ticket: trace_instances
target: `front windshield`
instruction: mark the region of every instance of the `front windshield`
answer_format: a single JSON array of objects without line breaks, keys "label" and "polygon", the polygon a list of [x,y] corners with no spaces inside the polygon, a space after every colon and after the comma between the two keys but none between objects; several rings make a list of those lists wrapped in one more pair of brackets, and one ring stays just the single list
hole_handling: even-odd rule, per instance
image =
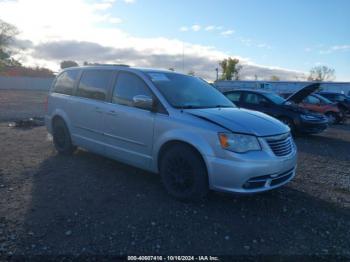
[{"label": "front windshield", "polygon": [[212,86],[205,82],[205,81],[195,77],[174,73],[169,73],[149,72],[147,75],[169,103],[176,108],[204,108],[235,107],[235,105],[222,94]]},{"label": "front windshield", "polygon": [[276,94],[272,93],[265,93],[264,95],[268,98],[274,103],[280,105],[286,102],[286,100],[280,96]]}]

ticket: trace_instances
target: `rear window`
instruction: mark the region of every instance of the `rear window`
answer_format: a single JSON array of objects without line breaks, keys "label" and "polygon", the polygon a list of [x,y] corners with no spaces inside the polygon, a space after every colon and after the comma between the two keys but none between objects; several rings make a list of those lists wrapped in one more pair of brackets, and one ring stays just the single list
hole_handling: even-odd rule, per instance
[{"label": "rear window", "polygon": [[64,72],[58,76],[53,89],[53,92],[58,93],[69,95],[71,95],[73,94],[74,84],[78,76],[79,72],[78,70],[70,70],[65,72]]},{"label": "rear window", "polygon": [[241,93],[242,92],[229,92],[231,93],[227,93],[225,94],[227,98],[231,101],[235,103],[235,102],[239,102],[240,101]]},{"label": "rear window", "polygon": [[79,83],[78,89],[77,92],[77,96],[88,98],[96,100],[105,100],[107,96],[109,85],[112,79],[113,73],[113,71],[109,70],[89,70],[84,72]]}]

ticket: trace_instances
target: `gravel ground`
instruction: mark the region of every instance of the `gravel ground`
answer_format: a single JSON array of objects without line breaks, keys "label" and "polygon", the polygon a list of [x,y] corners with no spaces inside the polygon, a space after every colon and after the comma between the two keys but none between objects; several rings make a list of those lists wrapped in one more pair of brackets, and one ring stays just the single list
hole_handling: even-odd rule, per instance
[{"label": "gravel ground", "polygon": [[161,254],[184,255],[188,254],[235,255],[338,255],[350,260],[350,125],[335,126],[321,135],[296,138],[299,153],[297,177],[286,186],[268,193],[249,196],[242,196],[211,193],[206,200],[194,203],[181,203],[170,198],[163,189],[158,176],[82,150],[70,157],[57,155],[44,127],[28,129],[9,128],[5,122],[0,125],[0,255],[78,255],[152,255]]}]

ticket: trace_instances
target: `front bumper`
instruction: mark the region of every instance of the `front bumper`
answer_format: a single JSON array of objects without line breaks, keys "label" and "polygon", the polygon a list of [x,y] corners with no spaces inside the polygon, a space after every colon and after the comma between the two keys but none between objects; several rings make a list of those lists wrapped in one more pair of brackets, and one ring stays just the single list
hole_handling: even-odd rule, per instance
[{"label": "front bumper", "polygon": [[300,123],[296,125],[297,130],[299,133],[310,134],[314,134],[323,132],[324,130],[328,128],[329,124],[327,120],[323,120],[325,121],[309,121],[300,121]]},{"label": "front bumper", "polygon": [[[210,189],[217,191],[239,193],[256,193],[270,190],[281,186],[289,182],[296,175],[297,155],[295,148],[290,155],[283,157],[279,157],[273,156],[267,152],[262,151],[256,152],[252,152],[252,156],[245,160],[243,155],[229,159],[224,159],[207,156],[207,161]],[[232,153],[232,154],[237,156],[237,154]]]}]

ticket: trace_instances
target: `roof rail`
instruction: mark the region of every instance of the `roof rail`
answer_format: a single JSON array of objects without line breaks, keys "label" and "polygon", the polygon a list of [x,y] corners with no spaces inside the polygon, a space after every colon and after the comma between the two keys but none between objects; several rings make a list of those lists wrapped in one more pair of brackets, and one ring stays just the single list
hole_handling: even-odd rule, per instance
[{"label": "roof rail", "polygon": [[125,64],[106,64],[94,63],[90,63],[92,64],[87,64],[83,66],[117,66],[130,67],[129,65]]}]

